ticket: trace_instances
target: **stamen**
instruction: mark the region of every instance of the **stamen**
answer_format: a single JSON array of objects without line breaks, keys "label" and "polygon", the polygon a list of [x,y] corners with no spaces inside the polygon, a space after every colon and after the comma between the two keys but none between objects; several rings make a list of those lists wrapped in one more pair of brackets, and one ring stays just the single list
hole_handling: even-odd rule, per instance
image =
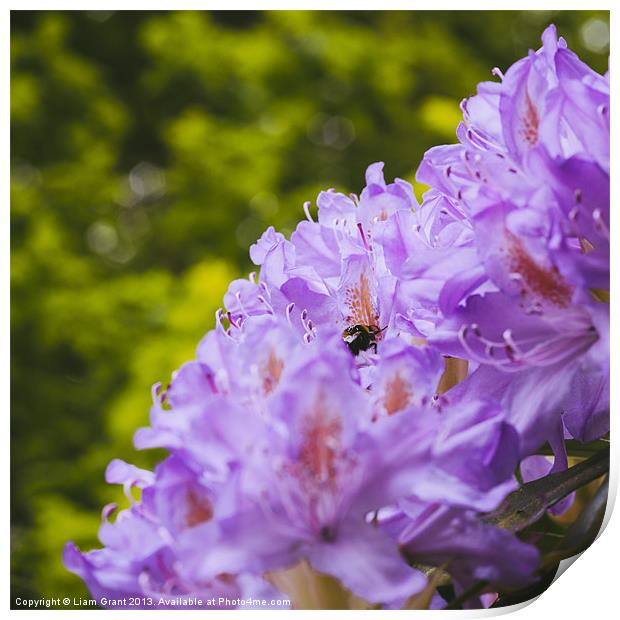
[{"label": "stamen", "polygon": [[225,327],[223,323],[223,309],[219,307],[216,311],[215,315],[216,321],[216,329],[220,329],[225,332]]},{"label": "stamen", "polygon": [[162,384],[161,382],[157,382],[152,386],[151,390],[152,400],[154,404],[161,404],[161,394]]},{"label": "stamen", "polygon": [[[573,334],[559,334],[542,342],[537,341],[536,337],[521,339],[521,346],[529,342],[536,343],[527,352],[517,345],[509,328],[503,334],[504,342],[493,342],[471,329],[478,343],[484,347],[484,353],[476,351],[468,339],[470,332],[467,326],[463,326],[458,333],[459,341],[471,359],[480,363],[496,366],[507,372],[519,371],[524,365],[533,366],[549,366],[569,357],[587,346],[597,338],[596,334],[587,329],[585,325],[575,330]],[[506,357],[497,357],[496,351],[502,351]],[[474,324],[468,327],[473,328]]]},{"label": "stamen", "polygon": [[241,295],[239,291],[238,290],[235,294],[235,298],[236,298],[242,313],[243,314],[247,316],[249,314],[248,313],[244,307],[243,303],[241,300]]},{"label": "stamen", "polygon": [[475,333],[478,342],[484,346],[484,354],[476,352],[469,343],[467,339],[467,335],[468,333],[466,329],[460,329],[458,336],[459,340],[470,358],[474,361],[499,367],[507,371],[512,369],[506,365],[507,360],[503,359],[499,359],[495,357],[495,344],[487,341],[481,337],[478,337]]},{"label": "stamen", "polygon": [[[167,384],[166,389],[161,392],[160,399],[160,404],[165,408],[169,410],[171,408],[170,407],[167,401],[168,392],[171,388],[171,384]],[[177,373],[175,371],[172,376],[173,380],[176,378]]]},{"label": "stamen", "polygon": [[[488,151],[489,148],[494,150],[500,148],[498,144],[490,140],[481,133],[474,127],[468,126],[467,136],[473,146],[477,148],[482,151]],[[478,159],[480,158],[479,154],[475,155]]]},{"label": "stamen", "polygon": [[123,483],[123,491],[126,498],[128,499],[132,506],[136,504],[136,500],[132,493],[132,489],[136,484],[136,480],[131,480]]},{"label": "stamen", "polygon": [[463,150],[461,156],[461,158],[468,174],[469,174],[470,178],[475,176],[475,172],[471,165],[472,154],[467,150]]},{"label": "stamen", "polygon": [[508,358],[511,362],[515,362],[516,360],[514,354],[514,352],[511,346],[507,344],[504,348],[506,354]]},{"label": "stamen", "polygon": [[305,201],[303,205],[303,209],[305,214],[308,221],[313,222],[314,222],[309,210],[311,205],[311,201]]},{"label": "stamen", "polygon": [[295,305],[294,301],[286,306],[286,308],[285,312],[288,323],[291,324],[291,313],[295,306]]},{"label": "stamen", "polygon": [[510,349],[511,353],[514,353],[518,355],[522,355],[521,354],[517,345],[513,338],[512,334],[512,330],[509,328],[503,332],[503,337],[507,347]]},{"label": "stamen", "polygon": [[258,295],[258,300],[266,306],[268,313],[273,315],[274,313],[273,307],[271,305],[262,295]]},{"label": "stamen", "polygon": [[[231,312],[227,312],[227,317],[231,326],[237,328],[237,330],[240,326],[240,325],[236,323],[234,318]],[[230,327],[227,331],[227,333],[230,333]]]},{"label": "stamen", "polygon": [[101,522],[108,522],[113,513],[118,509],[118,504],[114,503],[109,503],[102,508],[101,515]]},{"label": "stamen", "polygon": [[315,329],[311,320],[308,320],[308,313],[306,309],[304,309],[301,314],[301,323],[305,333],[304,336],[304,341],[307,344],[314,338],[316,333]]},{"label": "stamen", "polygon": [[503,82],[504,76],[504,75],[502,71],[497,67],[494,67],[491,71],[492,75],[499,77]]},{"label": "stamen", "polygon": [[470,128],[467,129],[466,135],[471,145],[479,150],[484,151],[488,150],[476,140],[480,139],[483,143],[488,141],[482,141],[479,135]]},{"label": "stamen", "polygon": [[596,208],[592,213],[592,217],[594,221],[595,226],[600,234],[607,240],[611,239],[610,238],[609,229],[603,219],[600,209]]},{"label": "stamen", "polygon": [[266,282],[262,281],[259,284],[260,288],[262,289],[264,294],[266,298],[271,299],[271,292]]},{"label": "stamen", "polygon": [[358,222],[357,226],[363,243],[364,247],[367,251],[369,251],[369,247],[366,238],[363,228],[362,224]]}]

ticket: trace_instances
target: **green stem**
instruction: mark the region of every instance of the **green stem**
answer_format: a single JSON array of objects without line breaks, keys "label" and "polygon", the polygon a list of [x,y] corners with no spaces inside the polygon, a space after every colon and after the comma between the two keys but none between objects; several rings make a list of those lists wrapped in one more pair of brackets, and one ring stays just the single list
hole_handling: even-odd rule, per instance
[{"label": "green stem", "polygon": [[508,496],[497,509],[482,516],[483,521],[514,532],[520,531],[543,516],[546,510],[577,489],[593,481],[609,471],[609,446],[585,460],[566,470],[552,474],[525,484]]}]

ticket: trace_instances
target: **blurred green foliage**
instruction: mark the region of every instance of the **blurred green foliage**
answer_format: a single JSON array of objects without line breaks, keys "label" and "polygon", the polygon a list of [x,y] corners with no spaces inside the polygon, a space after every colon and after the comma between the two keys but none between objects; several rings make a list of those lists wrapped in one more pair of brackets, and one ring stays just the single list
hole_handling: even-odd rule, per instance
[{"label": "blurred green foliage", "polygon": [[84,585],[61,567],[61,550],[70,538],[86,549],[96,545],[99,507],[121,496],[103,483],[103,471],[110,458],[119,457],[150,466],[162,455],[134,453],[131,442],[134,429],[147,423],[151,386],[192,356],[199,337],[213,325],[213,316],[230,279],[250,270],[246,249],[270,223],[289,233],[301,213],[301,204],[329,186],[359,192],[367,163],[384,159],[388,175],[411,179],[425,148],[452,140],[460,115],[458,104],[496,66],[503,69],[537,45],[543,28],[552,20],[574,49],[598,71],[607,71],[608,12],[173,12],[13,12],[11,45],[11,254],[11,444],[12,596],[83,596]]}]

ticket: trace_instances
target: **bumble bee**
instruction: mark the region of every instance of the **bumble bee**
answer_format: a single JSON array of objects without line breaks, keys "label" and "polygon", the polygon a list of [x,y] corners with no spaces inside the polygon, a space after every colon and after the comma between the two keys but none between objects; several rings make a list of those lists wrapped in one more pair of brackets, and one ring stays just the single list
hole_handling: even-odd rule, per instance
[{"label": "bumble bee", "polygon": [[377,350],[377,337],[385,328],[380,329],[377,325],[365,325],[357,324],[344,329],[342,336],[344,341],[353,355],[358,355],[361,351],[365,351],[373,347],[376,354]]}]

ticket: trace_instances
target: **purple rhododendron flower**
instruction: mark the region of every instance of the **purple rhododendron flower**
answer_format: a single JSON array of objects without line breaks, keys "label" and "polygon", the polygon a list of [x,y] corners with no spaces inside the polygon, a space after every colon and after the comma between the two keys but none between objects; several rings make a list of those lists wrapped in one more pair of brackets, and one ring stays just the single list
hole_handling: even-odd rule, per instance
[{"label": "purple rhododendron flower", "polygon": [[417,214],[396,214],[386,228],[384,244],[388,267],[401,281],[395,304],[402,319],[399,325],[415,335],[425,336],[444,353],[470,360],[479,369],[470,379],[472,394],[485,393],[501,397],[523,439],[524,454],[532,453],[543,441],[563,437],[560,413],[569,435],[585,442],[608,432],[609,383],[609,304],[604,302],[609,286],[609,78],[596,74],[573,55],[551,25],[543,35],[543,48],[513,65],[499,82],[480,84],[477,95],[463,102],[465,122],[457,129],[460,144],[430,149],[418,171],[418,180],[433,185]]},{"label": "purple rhododendron flower", "polygon": [[262,312],[281,312],[290,303],[307,313],[315,327],[336,326],[342,329],[357,324],[372,326],[388,331],[391,327],[392,301],[396,279],[386,268],[381,245],[376,240],[389,217],[396,212],[409,212],[417,203],[410,184],[400,178],[390,185],[384,182],[382,162],[370,165],[366,173],[366,186],[358,199],[329,190],[320,194],[317,200],[318,210],[318,222],[313,221],[306,204],[307,220],[300,223],[289,241],[270,227],[250,250],[252,261],[261,267],[259,282],[249,286],[243,281],[233,283],[225,301],[234,323],[253,314],[259,305],[254,301],[262,297]]},{"label": "purple rhododendron flower", "polygon": [[[203,525],[211,520],[217,501],[215,492],[201,480],[201,476],[173,455],[157,467],[155,474],[139,469],[117,460],[110,463],[106,476],[107,482],[123,484],[133,507],[119,513],[114,524],[108,519],[117,507],[113,505],[104,508],[99,536],[105,548],[82,554],[71,542],[66,546],[63,559],[66,567],[83,578],[95,599],[105,608],[119,599],[133,597],[138,603],[137,608],[165,607],[171,604],[183,608],[201,607],[195,599],[227,599],[270,598],[275,592],[268,583],[248,573],[230,574],[220,573],[199,577],[191,569],[196,556],[204,553],[204,549],[195,548],[191,542]],[[131,495],[131,487],[142,488],[142,500],[136,504]]]},{"label": "purple rhododendron flower", "polygon": [[[84,579],[96,599],[132,596],[149,599],[154,607],[179,598],[283,598],[313,606],[324,598],[306,582],[329,578],[329,592],[356,599],[358,605],[400,609],[428,586],[420,565],[440,567],[448,573],[458,595],[482,579],[491,590],[466,601],[467,607],[488,607],[502,589],[530,585],[540,562],[537,548],[482,518],[518,487],[517,468],[526,483],[568,467],[565,438],[591,441],[609,430],[609,81],[583,64],[549,26],[543,34],[543,47],[514,64],[497,82],[480,83],[477,94],[462,104],[464,120],[456,130],[459,143],[428,150],[416,177],[430,186],[419,206],[408,181],[385,182],[382,162],[369,165],[360,198],[328,190],[317,196],[317,221],[307,212],[289,240],[270,226],[249,251],[260,272],[231,282],[214,328],[199,343],[196,358],[175,371],[169,386],[155,385],[149,427],[136,431],[136,448],[165,448],[171,454],[151,473],[117,460],[109,464],[107,481],[122,485],[132,505],[112,522],[107,507],[100,533],[103,549],[82,553],[70,542],[65,549],[64,565]],[[553,463],[536,453],[546,441],[554,452]],[[570,495],[550,509],[555,515],[569,508]],[[441,595],[429,595],[431,608],[444,604]],[[142,490],[139,501],[132,496],[133,486]]]},{"label": "purple rhododendron flower", "polygon": [[[473,511],[410,498],[400,502],[397,508],[379,519],[380,527],[390,533],[409,557],[418,562],[434,565],[448,564],[456,592],[461,592],[479,579],[505,586],[519,587],[531,581],[531,573],[538,561],[538,552],[534,547],[521,541],[508,532],[481,522]],[[471,601],[470,606],[481,607],[480,601]]]},{"label": "purple rhododendron flower", "polygon": [[[142,500],[101,530],[106,549],[80,556],[72,546],[67,549],[67,565],[85,578],[93,591],[107,591],[106,570],[128,555],[116,552],[117,539],[103,533],[144,529],[156,552],[165,553],[177,572],[166,573],[172,594],[195,592],[195,583],[211,588],[233,587],[241,577],[255,586],[265,574],[306,562],[317,571],[336,577],[345,588],[370,603],[399,607],[426,585],[425,575],[407,565],[401,543],[381,527],[376,516],[380,510],[406,500],[453,507],[456,521],[496,507],[506,494],[517,487],[513,474],[519,454],[519,439],[497,404],[480,402],[459,403],[450,408],[434,397],[443,369],[441,356],[427,347],[416,347],[397,337],[384,342],[384,357],[363,374],[337,331],[324,330],[308,343],[289,313],[288,319],[271,315],[249,316],[233,337],[220,329],[210,332],[199,348],[199,360],[182,366],[163,395],[155,391],[151,427],[136,433],[137,447],[166,447],[173,455],[153,474],[113,461],[108,471],[108,481],[143,487]],[[125,579],[145,583],[152,570],[146,562],[152,555],[146,544],[139,544],[139,556],[124,569]],[[522,579],[527,582],[535,568],[538,552],[532,547]],[[512,579],[513,566],[495,565],[497,580]],[[452,552],[446,538],[446,548],[441,547],[437,557],[442,561]],[[169,591],[158,580],[148,594]],[[106,565],[92,564],[98,556],[106,557]],[[224,587],[217,579],[226,576]]]}]

